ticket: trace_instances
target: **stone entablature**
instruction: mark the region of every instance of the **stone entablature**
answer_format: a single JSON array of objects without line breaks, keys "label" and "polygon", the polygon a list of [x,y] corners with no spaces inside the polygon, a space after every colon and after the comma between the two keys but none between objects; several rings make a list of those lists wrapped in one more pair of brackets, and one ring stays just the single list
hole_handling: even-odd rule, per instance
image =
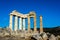
[{"label": "stone entablature", "polygon": [[29,14],[24,14],[20,13],[15,10],[14,11],[13,10],[11,14],[10,12],[10,15],[19,17],[26,18],[27,18],[27,15]]}]

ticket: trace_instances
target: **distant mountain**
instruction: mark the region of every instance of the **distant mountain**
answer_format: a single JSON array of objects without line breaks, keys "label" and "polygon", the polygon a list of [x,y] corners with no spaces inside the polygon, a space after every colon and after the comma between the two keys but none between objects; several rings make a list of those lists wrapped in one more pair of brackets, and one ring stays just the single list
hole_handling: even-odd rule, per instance
[{"label": "distant mountain", "polygon": [[56,35],[60,35],[60,25],[59,27],[49,28],[44,28],[44,31],[47,32],[54,34],[56,37]]},{"label": "distant mountain", "polygon": [[[55,36],[60,35],[60,26],[56,26],[58,27],[50,28],[43,28],[44,30],[44,32],[48,32],[55,35]],[[41,28],[37,28],[38,32],[40,29]],[[32,28],[31,28],[32,30],[34,29]]]}]

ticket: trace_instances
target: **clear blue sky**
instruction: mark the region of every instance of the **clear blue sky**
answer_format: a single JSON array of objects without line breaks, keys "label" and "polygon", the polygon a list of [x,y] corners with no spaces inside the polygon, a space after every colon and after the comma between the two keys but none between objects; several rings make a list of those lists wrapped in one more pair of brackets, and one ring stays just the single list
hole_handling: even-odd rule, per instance
[{"label": "clear blue sky", "polygon": [[[35,11],[36,12],[37,20],[36,18],[37,22],[36,20],[37,24],[37,27],[41,27],[38,25],[40,25],[39,16],[42,15],[43,17],[43,26],[45,27],[49,27],[47,28],[53,27],[60,26],[60,1],[58,0],[0,0],[0,27],[9,26],[9,15],[13,10],[17,10],[17,11],[22,13],[25,14],[29,13],[31,11]],[[31,23],[31,25],[32,25],[32,24]]]}]

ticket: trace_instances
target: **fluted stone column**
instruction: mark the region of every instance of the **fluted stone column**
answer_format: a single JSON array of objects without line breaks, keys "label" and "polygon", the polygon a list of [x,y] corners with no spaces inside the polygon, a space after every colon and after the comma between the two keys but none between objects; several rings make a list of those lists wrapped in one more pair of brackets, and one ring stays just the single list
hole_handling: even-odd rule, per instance
[{"label": "fluted stone column", "polygon": [[15,18],[14,30],[17,31],[18,27],[18,17],[16,15]]},{"label": "fluted stone column", "polygon": [[44,32],[43,31],[42,20],[42,16],[40,16],[40,33]]},{"label": "fluted stone column", "polygon": [[25,17],[23,20],[23,30],[25,30]]},{"label": "fluted stone column", "polygon": [[34,16],[34,32],[36,32],[37,31],[36,26],[36,16]]},{"label": "fluted stone column", "polygon": [[19,29],[22,30],[22,17],[20,17],[19,20]]},{"label": "fluted stone column", "polygon": [[28,15],[28,32],[30,32],[30,17]]},{"label": "fluted stone column", "polygon": [[20,20],[21,18],[19,16],[19,31],[20,29]]},{"label": "fluted stone column", "polygon": [[11,30],[12,32],[12,17],[14,16],[10,15],[10,22],[9,27]]}]

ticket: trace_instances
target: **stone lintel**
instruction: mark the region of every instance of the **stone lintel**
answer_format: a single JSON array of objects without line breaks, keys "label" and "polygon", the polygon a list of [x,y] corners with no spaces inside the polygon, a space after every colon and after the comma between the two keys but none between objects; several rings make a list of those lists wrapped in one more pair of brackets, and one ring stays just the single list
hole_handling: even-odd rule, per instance
[{"label": "stone lintel", "polygon": [[22,15],[24,14],[14,13],[10,13],[10,15],[16,16],[24,18],[27,18],[28,14]]}]

